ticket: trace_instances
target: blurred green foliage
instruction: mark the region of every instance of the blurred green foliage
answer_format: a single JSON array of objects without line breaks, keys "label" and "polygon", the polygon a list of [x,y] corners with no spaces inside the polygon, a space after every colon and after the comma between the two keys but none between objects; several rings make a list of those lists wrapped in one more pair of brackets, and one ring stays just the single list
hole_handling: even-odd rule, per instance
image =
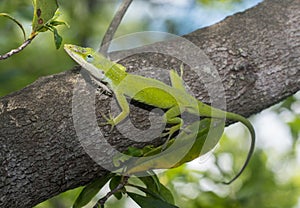
[{"label": "blurred green foliage", "polygon": [[[223,208],[227,207],[240,208],[257,208],[295,208],[299,202],[300,188],[300,174],[297,174],[297,157],[299,157],[300,113],[300,97],[298,93],[271,109],[278,114],[289,119],[282,119],[289,129],[292,139],[292,147],[277,161],[273,161],[262,147],[257,148],[250,165],[239,180],[228,187],[214,182],[231,178],[234,174],[232,170],[238,170],[244,161],[248,147],[244,145],[244,141],[239,140],[246,135],[239,135],[238,138],[232,139],[225,135],[221,142],[221,148],[209,158],[213,161],[210,168],[203,170],[192,168],[187,165],[168,171],[161,175],[161,181],[173,191],[177,205],[184,208]],[[64,71],[70,69],[74,64],[62,49],[56,50],[51,33],[42,33],[25,50],[20,53],[0,62],[0,97],[22,88],[31,83],[39,77]],[[71,1],[59,1],[61,14],[60,18],[69,24],[71,28],[59,27],[60,33],[63,37],[63,43],[70,43],[97,48],[106,29],[120,1],[96,0],[73,0]],[[5,12],[12,15],[24,24],[27,34],[30,33],[33,10],[30,0],[0,0],[0,12]],[[0,54],[5,53],[13,48],[18,47],[22,42],[22,33],[12,22],[4,18],[0,18]],[[63,193],[35,207],[42,208],[71,207],[82,187]],[[117,36],[131,32],[149,30],[153,17],[130,18],[118,28]],[[241,3],[243,0],[195,0],[193,4],[197,3],[209,7],[220,5],[225,8],[235,3]],[[164,21],[166,32],[179,32],[185,26],[167,17]],[[288,166],[291,172],[282,180],[278,175],[277,169],[270,165],[270,160],[283,169]],[[108,201],[108,207],[124,207],[126,202],[113,199]],[[222,165],[225,159],[226,166]]]},{"label": "blurred green foliage", "polygon": [[81,187],[79,187],[79,188],[68,191],[65,192],[46,201],[34,207],[37,208],[64,208],[71,207],[73,204],[76,198],[80,193],[83,188]]}]

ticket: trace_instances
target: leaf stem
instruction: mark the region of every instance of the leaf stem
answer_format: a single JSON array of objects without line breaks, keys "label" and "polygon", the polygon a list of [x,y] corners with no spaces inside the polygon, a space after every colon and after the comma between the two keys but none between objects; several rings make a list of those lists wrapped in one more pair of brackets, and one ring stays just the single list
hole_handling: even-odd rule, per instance
[{"label": "leaf stem", "polygon": [[109,192],[102,198],[98,201],[94,207],[95,208],[96,208],[100,205],[101,208],[104,208],[104,205],[107,200],[115,193],[124,188],[125,185],[127,185],[129,177],[130,176],[123,176],[122,182],[114,189]]}]

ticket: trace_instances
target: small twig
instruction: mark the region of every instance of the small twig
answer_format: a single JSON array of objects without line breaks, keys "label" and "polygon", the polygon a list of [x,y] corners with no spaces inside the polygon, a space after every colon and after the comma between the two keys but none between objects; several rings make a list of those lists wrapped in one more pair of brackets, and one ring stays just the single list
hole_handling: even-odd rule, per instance
[{"label": "small twig", "polygon": [[102,40],[100,47],[98,51],[104,55],[105,56],[107,56],[108,49],[109,47],[109,43],[112,39],[120,23],[126,12],[133,0],[123,0],[123,1],[120,6],[114,17],[109,26]]},{"label": "small twig", "polygon": [[101,208],[104,208],[104,205],[107,200],[115,193],[122,189],[125,185],[127,185],[129,177],[130,176],[124,176],[122,182],[114,189],[107,193],[104,197],[99,200],[98,201],[94,207],[92,208],[96,208],[100,205]]},{"label": "small twig", "polygon": [[37,33],[31,36],[26,40],[24,41],[22,45],[21,45],[17,48],[16,49],[12,49],[12,50],[3,55],[0,55],[0,60],[2,60],[6,59],[15,54],[20,52],[21,51],[30,44],[32,40],[36,37]]}]

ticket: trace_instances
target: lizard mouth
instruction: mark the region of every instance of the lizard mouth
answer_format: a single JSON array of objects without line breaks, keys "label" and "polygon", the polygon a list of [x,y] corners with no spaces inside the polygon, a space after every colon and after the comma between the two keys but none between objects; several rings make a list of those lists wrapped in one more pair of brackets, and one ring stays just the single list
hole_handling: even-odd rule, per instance
[{"label": "lizard mouth", "polygon": [[69,44],[65,44],[64,47],[65,51],[67,48],[67,50],[71,50],[77,53],[85,53],[86,51],[84,48],[77,46]]}]

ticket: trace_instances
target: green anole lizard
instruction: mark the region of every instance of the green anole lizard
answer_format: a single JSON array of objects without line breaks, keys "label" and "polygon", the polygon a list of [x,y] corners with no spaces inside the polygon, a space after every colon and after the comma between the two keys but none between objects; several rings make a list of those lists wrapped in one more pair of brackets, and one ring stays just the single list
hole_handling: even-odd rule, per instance
[{"label": "green anole lizard", "polygon": [[236,179],[243,171],[247,165],[253,153],[255,144],[255,132],[251,123],[244,117],[234,113],[228,112],[218,109],[212,107],[199,101],[188,93],[183,83],[182,77],[178,75],[176,71],[170,69],[170,78],[172,86],[166,84],[157,80],[133,74],[127,73],[125,67],[109,60],[97,52],[90,48],[85,48],[78,46],[69,44],[65,44],[64,48],[69,55],[78,63],[90,73],[93,77],[99,81],[99,85],[109,92],[113,92],[122,110],[120,114],[115,117],[106,118],[108,124],[113,126],[118,124],[128,116],[129,112],[129,105],[126,99],[126,96],[142,103],[166,110],[165,114],[163,116],[165,123],[173,125],[169,130],[169,137],[183,126],[183,120],[179,117],[184,111],[194,115],[218,119],[228,119],[241,122],[247,127],[251,135],[251,146],[246,161],[238,174],[232,181]]}]

